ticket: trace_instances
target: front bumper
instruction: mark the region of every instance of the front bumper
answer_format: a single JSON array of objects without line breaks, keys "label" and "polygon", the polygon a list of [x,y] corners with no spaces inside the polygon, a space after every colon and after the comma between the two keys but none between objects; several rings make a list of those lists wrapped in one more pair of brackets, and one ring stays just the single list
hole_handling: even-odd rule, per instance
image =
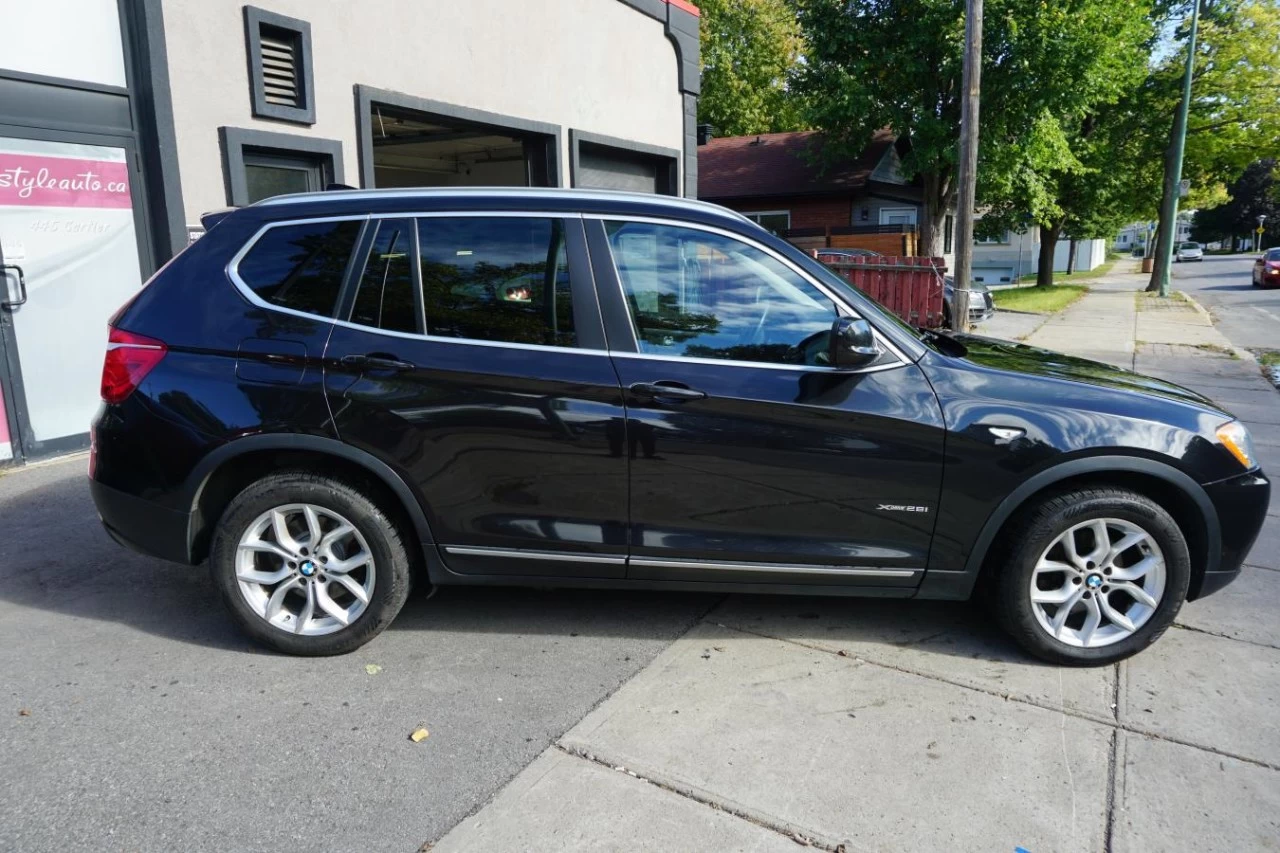
[{"label": "front bumper", "polygon": [[164,507],[152,502],[111,488],[91,478],[90,491],[106,532],[118,543],[139,553],[178,563],[191,564],[188,539],[189,514]]},{"label": "front bumper", "polygon": [[1193,600],[1221,589],[1236,578],[1265,521],[1270,499],[1271,484],[1259,469],[1251,472],[1204,486],[1205,491],[1217,512],[1221,534],[1221,553],[1214,571],[1207,571],[1199,578],[1194,580],[1187,599]]}]

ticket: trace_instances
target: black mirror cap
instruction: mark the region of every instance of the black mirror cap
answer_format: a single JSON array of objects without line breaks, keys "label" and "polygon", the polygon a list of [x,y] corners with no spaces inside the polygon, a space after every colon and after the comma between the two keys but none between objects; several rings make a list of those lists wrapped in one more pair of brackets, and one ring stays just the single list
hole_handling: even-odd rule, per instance
[{"label": "black mirror cap", "polygon": [[874,361],[882,354],[876,343],[873,328],[866,319],[851,317],[838,317],[832,325],[830,363],[836,368],[848,368],[864,366]]}]

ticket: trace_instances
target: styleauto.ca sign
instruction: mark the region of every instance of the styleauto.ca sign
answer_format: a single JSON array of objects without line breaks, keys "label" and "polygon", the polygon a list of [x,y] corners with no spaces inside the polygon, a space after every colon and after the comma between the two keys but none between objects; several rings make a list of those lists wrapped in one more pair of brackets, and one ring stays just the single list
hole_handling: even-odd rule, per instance
[{"label": "styleauto.ca sign", "polygon": [[26,206],[92,208],[131,208],[127,166],[125,162],[52,157],[15,153],[0,153],[0,206]]}]

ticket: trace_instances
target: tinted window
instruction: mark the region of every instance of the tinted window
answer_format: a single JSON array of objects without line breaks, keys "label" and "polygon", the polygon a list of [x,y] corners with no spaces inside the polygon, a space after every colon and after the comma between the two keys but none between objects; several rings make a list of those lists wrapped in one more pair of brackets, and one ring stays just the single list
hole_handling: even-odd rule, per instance
[{"label": "tinted window", "polygon": [[359,219],[334,222],[310,222],[276,227],[265,232],[238,264],[238,275],[260,298],[279,306],[328,317],[332,315],[345,270],[361,226]]},{"label": "tinted window", "polygon": [[834,304],[814,286],[768,254],[737,240],[698,230],[654,224],[607,222],[609,239],[637,334],[640,352],[771,363],[823,365],[828,363],[829,330],[837,314]]},{"label": "tinted window", "polygon": [[376,235],[360,281],[350,321],[377,328],[405,332],[421,332],[420,312],[412,270],[414,221],[409,219],[379,221]]},{"label": "tinted window", "polygon": [[418,221],[422,280],[428,335],[493,341],[574,347],[576,343],[563,228],[560,220],[510,217],[423,218]]},{"label": "tinted window", "polygon": [[1280,260],[1280,249],[1272,249],[1267,252],[1267,259],[1275,261],[1276,260]]}]

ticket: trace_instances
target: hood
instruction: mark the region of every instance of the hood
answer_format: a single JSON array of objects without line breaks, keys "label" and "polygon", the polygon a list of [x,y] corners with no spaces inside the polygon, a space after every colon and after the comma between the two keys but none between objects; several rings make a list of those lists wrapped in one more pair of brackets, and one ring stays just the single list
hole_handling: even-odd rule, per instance
[{"label": "hood", "polygon": [[967,351],[963,358],[984,367],[1028,375],[1082,383],[1162,398],[1192,405],[1231,417],[1230,413],[1203,395],[1175,384],[1103,363],[1012,342],[970,335],[953,335],[953,339],[963,345]]}]

